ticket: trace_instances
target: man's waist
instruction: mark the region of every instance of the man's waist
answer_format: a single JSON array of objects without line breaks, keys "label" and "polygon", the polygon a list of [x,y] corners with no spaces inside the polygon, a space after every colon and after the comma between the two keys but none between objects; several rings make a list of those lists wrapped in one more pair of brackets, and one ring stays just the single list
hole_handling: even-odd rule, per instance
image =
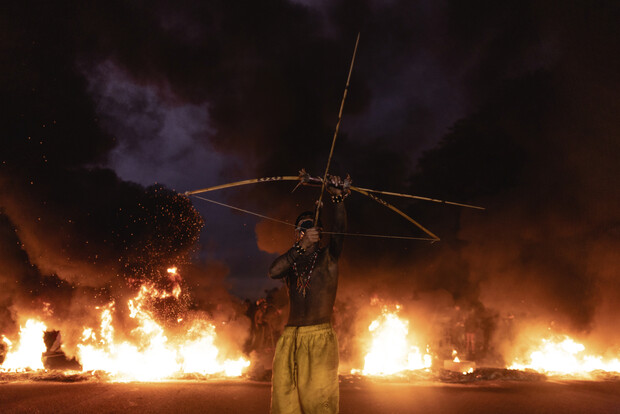
[{"label": "man's waist", "polygon": [[332,326],[330,322],[321,323],[310,325],[286,325],[284,329],[283,335],[300,335],[307,334],[318,333],[322,331],[332,331]]}]

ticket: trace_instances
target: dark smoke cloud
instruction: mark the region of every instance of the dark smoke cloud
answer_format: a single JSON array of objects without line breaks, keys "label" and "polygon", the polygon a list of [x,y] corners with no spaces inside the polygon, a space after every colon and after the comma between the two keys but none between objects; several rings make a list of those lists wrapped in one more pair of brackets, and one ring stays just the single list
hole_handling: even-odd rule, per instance
[{"label": "dark smoke cloud", "polygon": [[[367,305],[373,294],[396,299],[410,309],[420,305],[420,294],[438,295],[447,291],[453,304],[468,309],[489,308],[478,312],[481,321],[497,332],[488,338],[501,353],[514,332],[508,319],[516,316],[521,328],[536,327],[536,334],[570,333],[589,338],[593,345],[611,349],[619,338],[608,329],[614,324],[610,308],[619,301],[617,285],[610,281],[610,269],[617,265],[619,208],[618,179],[618,129],[613,120],[618,118],[618,60],[615,51],[617,31],[609,15],[617,15],[617,6],[607,2],[591,8],[576,2],[559,11],[545,3],[497,3],[464,4],[448,3],[437,22],[444,41],[434,44],[433,52],[443,70],[458,79],[457,94],[466,95],[471,113],[454,124],[436,147],[423,153],[415,169],[397,149],[410,148],[392,134],[382,137],[390,146],[386,152],[374,141],[366,148],[343,137],[349,159],[339,158],[341,168],[352,173],[357,183],[428,196],[483,205],[488,209],[485,213],[411,202],[407,211],[443,238],[441,244],[404,246],[400,242],[348,239],[339,299],[341,311],[346,311],[348,301]],[[350,201],[351,221],[375,232],[402,232],[402,223],[392,221],[368,205]],[[450,315],[449,303],[439,307],[423,306],[417,314],[444,315]],[[381,7],[367,1],[349,19],[360,22],[363,9],[374,10]],[[384,122],[386,133],[393,126]],[[391,44],[387,51],[399,50]],[[267,238],[262,231],[258,240]]]},{"label": "dark smoke cloud", "polygon": [[197,239],[203,221],[186,198],[161,186],[145,187],[119,179],[113,171],[94,166],[105,161],[116,140],[100,126],[94,104],[85,78],[78,68],[77,33],[71,10],[50,9],[46,4],[15,4],[6,8],[2,18],[5,35],[2,41],[2,101],[6,103],[0,121],[3,127],[1,144],[0,193],[3,244],[0,301],[3,331],[13,332],[25,317],[40,316],[48,322],[48,326],[68,332],[67,346],[79,337],[79,331],[93,315],[95,306],[130,294],[132,288],[145,280],[162,284],[167,266],[184,263]]}]

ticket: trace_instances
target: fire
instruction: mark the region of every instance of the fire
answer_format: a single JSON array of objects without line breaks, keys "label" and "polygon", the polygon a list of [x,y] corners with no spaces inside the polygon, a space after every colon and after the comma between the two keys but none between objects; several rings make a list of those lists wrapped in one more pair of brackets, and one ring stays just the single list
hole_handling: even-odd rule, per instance
[{"label": "fire", "polygon": [[595,356],[587,354],[584,344],[578,343],[568,336],[558,339],[542,339],[539,347],[531,352],[527,363],[523,363],[517,360],[508,368],[522,370],[527,368],[550,374],[571,374],[584,375],[590,372],[597,370],[612,372],[620,372],[620,361],[616,359],[606,361],[600,356]]},{"label": "fire", "polygon": [[461,361],[458,355],[458,351],[455,349],[453,349],[452,353],[453,361],[445,360],[444,363],[444,369],[456,372],[460,372],[464,375],[470,374],[474,372],[475,365],[475,361]]},{"label": "fire", "polygon": [[[410,344],[408,340],[409,328],[409,322],[398,317],[400,305],[396,305],[396,310],[391,313],[385,305],[381,315],[371,323],[368,329],[372,338],[369,351],[366,355],[362,373],[366,375],[390,375],[405,370],[412,370],[428,368],[432,365],[432,357],[427,353],[423,354],[418,347]],[[353,369],[353,373],[358,372]]]},{"label": "fire", "polygon": [[114,309],[113,301],[101,311],[101,322],[98,334],[91,328],[85,328],[82,337],[83,343],[79,344],[79,358],[84,371],[105,371],[118,379],[152,380],[166,377],[172,375],[175,371],[174,366],[171,366],[170,360],[174,360],[174,354],[165,347],[167,340],[162,328],[150,318],[150,315],[141,309],[143,295],[145,291],[143,285],[137,297],[129,301],[130,317],[138,319],[138,327],[131,332],[131,336],[145,346],[138,346],[128,342],[117,343],[115,338],[112,313]]},{"label": "fire", "polygon": [[18,345],[14,347],[12,342],[4,336],[2,338],[7,345],[9,350],[2,365],[2,370],[13,371],[22,371],[28,369],[36,370],[37,369],[44,369],[42,358],[42,354],[47,350],[43,338],[44,331],[47,329],[45,324],[39,320],[29,319],[24,326],[20,326],[19,340]]},{"label": "fire", "polygon": [[240,376],[245,368],[249,367],[249,361],[241,357],[235,360],[223,359],[214,343],[216,336],[215,326],[211,323],[200,319],[192,321],[185,334],[170,339],[161,325],[155,321],[147,306],[148,298],[167,298],[169,293],[160,291],[149,285],[143,285],[136,297],[128,301],[129,316],[137,321],[137,327],[130,332],[131,342],[126,341],[120,342],[115,339],[112,315],[115,303],[111,303],[101,311],[101,322],[98,333],[89,327],[84,329],[82,344],[78,344],[79,352],[79,359],[85,371],[106,371],[116,380],[132,380],[147,381],[167,378],[187,373],[212,374],[222,374],[228,376]]},{"label": "fire", "polygon": [[174,283],[173,284],[172,294],[175,298],[179,298],[179,296],[182,290],[180,284],[181,278],[179,274],[177,273],[177,269],[176,267],[172,267],[167,269],[167,274],[168,272],[170,280]]},{"label": "fire", "polygon": [[197,320],[194,323],[188,332],[189,339],[180,347],[180,355],[183,362],[182,367],[182,372],[195,372],[203,374],[212,374],[224,372],[225,376],[240,376],[244,368],[249,367],[249,362],[243,358],[235,360],[227,360],[222,363],[218,363],[217,359],[219,351],[214,344],[215,334],[215,327],[211,324],[205,321]]},{"label": "fire", "polygon": [[[143,284],[137,294],[126,303],[130,318],[135,322],[134,328],[120,339],[114,325],[114,315],[117,304],[113,301],[102,307],[96,307],[99,311],[99,326],[84,326],[78,349],[77,356],[84,372],[104,371],[115,381],[149,381],[175,377],[183,374],[196,373],[205,375],[218,374],[231,377],[240,376],[251,363],[240,355],[237,359],[227,359],[216,345],[217,334],[215,325],[208,320],[197,318],[177,318],[176,323],[183,333],[171,334],[158,322],[150,310],[151,304],[155,299],[178,298],[181,292],[181,278],[176,268],[169,268],[168,273],[171,283],[169,290],[158,289],[150,284]],[[2,371],[32,369],[44,369],[42,354],[47,351],[43,338],[47,326],[42,322],[31,319],[21,328],[17,345],[3,335],[2,340],[8,347],[8,353],[1,367]]]}]

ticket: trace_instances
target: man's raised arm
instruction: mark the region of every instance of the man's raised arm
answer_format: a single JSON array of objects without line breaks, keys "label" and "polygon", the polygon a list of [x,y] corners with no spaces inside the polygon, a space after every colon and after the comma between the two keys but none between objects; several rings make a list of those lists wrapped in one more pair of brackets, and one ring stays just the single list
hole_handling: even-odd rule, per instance
[{"label": "man's raised arm", "polygon": [[[347,216],[346,211],[343,200],[334,206],[334,220],[332,228],[332,232],[337,233],[345,233],[347,229]],[[330,254],[333,258],[338,259],[341,253],[343,248],[344,236],[343,234],[332,234],[330,238],[329,249]]]},{"label": "man's raised arm", "polygon": [[[347,215],[344,203],[344,199],[348,196],[350,190],[347,189],[343,190],[334,186],[328,186],[328,190],[332,197],[332,201],[334,204],[334,219],[331,231],[335,233],[345,233],[347,229]],[[344,234],[332,234],[330,238],[329,248],[329,252],[332,257],[337,260],[342,252],[344,238]],[[336,184],[348,183],[350,185],[351,180],[349,176],[347,176],[344,182],[338,177],[333,177],[332,181]]]}]

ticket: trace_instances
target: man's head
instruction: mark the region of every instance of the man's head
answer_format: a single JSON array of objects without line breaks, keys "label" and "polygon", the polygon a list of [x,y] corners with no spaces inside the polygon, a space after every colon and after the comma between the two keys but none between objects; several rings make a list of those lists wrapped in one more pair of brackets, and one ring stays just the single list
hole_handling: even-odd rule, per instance
[{"label": "man's head", "polygon": [[[296,237],[298,239],[302,237],[304,232],[310,228],[314,227],[314,212],[310,211],[305,211],[299,215],[295,221],[295,225]],[[317,225],[317,227],[323,227],[319,218]]]}]

